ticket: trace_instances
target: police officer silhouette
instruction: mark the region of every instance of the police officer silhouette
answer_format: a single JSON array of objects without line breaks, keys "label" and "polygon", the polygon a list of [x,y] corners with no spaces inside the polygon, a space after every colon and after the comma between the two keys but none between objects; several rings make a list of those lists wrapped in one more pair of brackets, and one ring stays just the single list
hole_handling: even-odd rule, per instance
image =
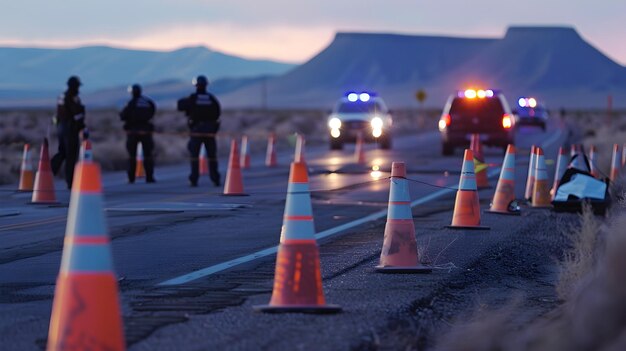
[{"label": "police officer silhouette", "polygon": [[192,81],[196,88],[196,92],[185,98],[178,100],[178,110],[184,112],[188,118],[188,126],[190,130],[190,139],[188,143],[188,148],[191,158],[191,172],[189,176],[190,185],[194,187],[198,185],[199,171],[199,156],[201,145],[204,144],[206,148],[209,166],[209,176],[215,186],[220,186],[220,174],[218,170],[217,152],[217,148],[215,136],[219,129],[220,123],[221,108],[217,99],[211,93],[207,92],[208,80],[205,76],[199,75]]},{"label": "police officer silhouette", "polygon": [[73,178],[75,165],[78,159],[80,146],[80,133],[85,127],[85,107],[82,103],[79,96],[79,88],[82,84],[78,76],[71,76],[67,82],[67,90],[57,99],[57,107],[54,121],[57,127],[57,133],[59,142],[58,151],[51,159],[51,167],[54,174],[57,175],[63,162],[65,162],[65,176],[68,189],[71,189]]},{"label": "police officer silhouette", "polygon": [[138,84],[133,84],[128,90],[131,94],[132,98],[120,113],[120,118],[124,123],[124,129],[127,134],[127,139],[126,146],[129,156],[128,168],[127,170],[129,183],[134,183],[135,179],[137,146],[140,141],[142,145],[144,156],[144,165],[146,176],[146,183],[155,183],[154,172],[154,160],[153,156],[154,144],[152,133],[154,129],[152,121],[156,111],[156,105],[151,99],[143,95],[141,86]]}]

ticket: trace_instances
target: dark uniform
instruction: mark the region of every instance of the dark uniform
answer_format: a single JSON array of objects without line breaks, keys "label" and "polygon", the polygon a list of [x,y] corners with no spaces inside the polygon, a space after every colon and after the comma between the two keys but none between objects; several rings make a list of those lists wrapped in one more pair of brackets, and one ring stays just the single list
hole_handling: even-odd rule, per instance
[{"label": "dark uniform", "polygon": [[135,179],[136,165],[136,156],[137,146],[140,141],[142,145],[144,156],[144,166],[146,174],[146,183],[155,183],[154,174],[154,160],[153,156],[154,144],[152,133],[155,127],[151,122],[156,112],[156,104],[150,99],[142,95],[141,85],[136,84],[129,88],[132,97],[120,114],[120,119],[125,122],[123,127],[127,134],[127,138],[126,147],[129,155],[128,172],[128,179],[129,183],[134,183]]},{"label": "dark uniform", "polygon": [[191,172],[189,178],[191,186],[197,186],[199,175],[199,156],[201,145],[205,145],[207,153],[210,178],[216,187],[220,185],[220,175],[218,170],[217,153],[217,148],[215,134],[219,131],[221,110],[218,100],[211,94],[207,92],[208,80],[203,76],[198,76],[194,81],[197,91],[186,98],[178,100],[178,111],[184,111],[188,118],[188,124],[190,131],[190,139],[187,146],[191,156]]},{"label": "dark uniform", "polygon": [[74,168],[79,156],[80,142],[80,133],[85,127],[85,108],[79,97],[79,87],[81,83],[78,77],[73,76],[68,79],[67,83],[68,87],[67,91],[58,98],[55,120],[59,142],[58,151],[51,159],[51,167],[55,176],[59,171],[62,163],[65,161],[65,175],[68,188],[71,188],[74,172]]}]

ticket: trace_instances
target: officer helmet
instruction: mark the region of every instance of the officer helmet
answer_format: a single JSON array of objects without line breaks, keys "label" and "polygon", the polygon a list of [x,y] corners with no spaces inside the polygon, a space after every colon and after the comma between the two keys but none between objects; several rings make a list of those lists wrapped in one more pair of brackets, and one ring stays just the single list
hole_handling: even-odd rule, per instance
[{"label": "officer helmet", "polygon": [[134,97],[138,97],[141,96],[142,90],[142,89],[141,85],[137,84],[133,84],[133,85],[128,87],[128,92],[132,94]]},{"label": "officer helmet", "polygon": [[193,79],[192,83],[197,87],[205,87],[209,85],[209,82],[207,78],[203,75],[200,75]]},{"label": "officer helmet", "polygon": [[78,76],[72,76],[68,79],[67,83],[68,87],[74,87],[76,88],[82,85],[82,84]]}]

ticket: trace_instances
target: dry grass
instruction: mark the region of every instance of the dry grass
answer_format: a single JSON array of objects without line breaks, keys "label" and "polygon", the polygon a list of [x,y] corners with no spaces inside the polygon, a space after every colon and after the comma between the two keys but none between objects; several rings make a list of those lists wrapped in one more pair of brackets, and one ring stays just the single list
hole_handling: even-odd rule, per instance
[{"label": "dry grass", "polygon": [[567,300],[571,293],[582,280],[586,276],[593,270],[594,265],[597,254],[597,241],[601,223],[594,215],[590,207],[585,206],[581,215],[580,227],[571,227],[568,234],[571,244],[571,248],[564,253],[564,258],[559,264],[560,275],[556,287],[557,295],[563,300]]},{"label": "dry grass", "polygon": [[521,327],[517,318],[523,310],[517,301],[497,311],[480,312],[466,323],[455,326],[438,344],[437,350],[580,350],[602,350],[609,351],[626,350],[626,230],[626,207],[618,205],[613,211],[613,217],[604,225],[587,209],[581,217],[581,228],[572,233],[572,247],[561,264],[561,275],[558,288],[560,295],[566,299],[559,308],[540,319]]}]

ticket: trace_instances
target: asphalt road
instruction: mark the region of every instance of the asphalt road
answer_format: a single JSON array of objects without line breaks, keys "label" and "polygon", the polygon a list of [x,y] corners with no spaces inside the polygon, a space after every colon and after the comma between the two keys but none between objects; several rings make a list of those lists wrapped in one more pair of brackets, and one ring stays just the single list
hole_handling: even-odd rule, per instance
[{"label": "asphalt road", "polygon": [[[315,224],[321,246],[323,278],[328,301],[341,304],[346,312],[336,316],[266,316],[252,312],[251,304],[267,303],[272,284],[275,257],[273,253],[279,238],[292,150],[279,150],[279,167],[265,168],[262,155],[253,156],[252,168],[244,171],[245,197],[225,197],[204,177],[199,188],[190,188],[187,183],[188,165],[156,168],[157,184],[127,184],[122,172],[106,173],[103,177],[107,218],[116,271],[119,278],[127,342],[132,350],[263,349],[342,349],[367,346],[393,317],[449,280],[451,275],[469,265],[495,245],[500,245],[517,231],[535,225],[542,226],[547,216],[533,210],[521,217],[483,215],[483,222],[493,227],[486,235],[442,228],[449,223],[454,200],[454,188],[458,183],[462,157],[460,150],[452,157],[441,157],[438,133],[427,133],[396,138],[392,151],[376,150],[372,144],[366,147],[367,166],[354,164],[352,145],[341,151],[330,151],[324,146],[307,148],[306,158],[309,166]],[[31,195],[13,192],[14,186],[1,186],[0,239],[0,328],[1,350],[37,350],[45,346],[55,280],[59,269],[69,195],[60,179],[55,183],[60,206],[27,206]],[[392,161],[406,161],[411,187],[418,243],[423,251],[422,257],[438,268],[429,276],[382,276],[371,272],[380,251],[389,186],[388,171]],[[559,146],[568,142],[568,129],[553,121],[546,132],[533,128],[518,129],[516,140],[517,147],[516,194],[523,196],[530,144],[543,145],[548,160],[554,160]],[[486,161],[490,164],[491,184],[495,187],[502,150],[486,148]],[[494,189],[480,191],[481,203],[486,208]],[[226,160],[221,160],[222,175],[226,173]],[[553,175],[554,165],[549,162],[549,176]],[[375,165],[381,172],[372,172]]]}]

